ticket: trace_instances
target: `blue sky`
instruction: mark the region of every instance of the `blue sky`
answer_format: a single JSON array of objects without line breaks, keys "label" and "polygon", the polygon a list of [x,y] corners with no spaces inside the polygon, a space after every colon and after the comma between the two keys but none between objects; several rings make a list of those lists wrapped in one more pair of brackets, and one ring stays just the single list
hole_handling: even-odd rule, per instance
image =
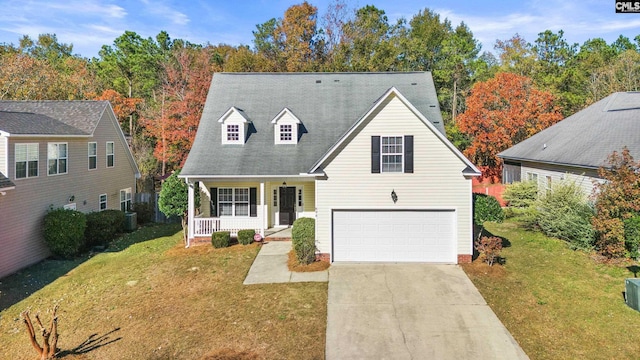
[{"label": "blue sky", "polygon": [[[126,30],[134,31],[144,37],[153,37],[163,29],[173,38],[182,38],[195,43],[228,44],[235,45],[244,44],[251,45],[252,35],[255,25],[273,18],[281,18],[287,8],[303,1],[283,0],[131,0],[124,1],[106,0],[0,0],[0,43],[18,43],[19,38],[25,34],[35,39],[39,33],[55,33],[59,41],[74,44],[74,53],[87,57],[96,56],[102,44],[110,44]],[[455,26],[464,20],[483,46],[483,51],[492,51],[496,39],[506,40],[518,33],[531,43],[536,39],[538,33],[548,29],[553,31],[564,30],[566,40],[581,44],[587,39],[601,37],[610,43],[621,34],[631,39],[640,34],[640,14],[616,14],[613,0],[478,0],[474,1],[458,0],[368,0],[347,0],[348,6],[353,9],[371,4],[385,11],[392,22],[401,17],[409,19],[420,10],[426,7],[449,19]],[[308,1],[317,7],[321,17],[333,0],[312,0]]]}]

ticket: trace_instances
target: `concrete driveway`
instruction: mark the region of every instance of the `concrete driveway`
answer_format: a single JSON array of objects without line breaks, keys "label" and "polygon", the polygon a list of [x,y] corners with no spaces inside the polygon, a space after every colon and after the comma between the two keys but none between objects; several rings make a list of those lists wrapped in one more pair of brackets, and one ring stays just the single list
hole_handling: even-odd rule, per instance
[{"label": "concrete driveway", "polygon": [[329,271],[328,316],[326,346],[326,359],[529,359],[496,316],[460,267],[453,265],[401,264],[334,264]]}]

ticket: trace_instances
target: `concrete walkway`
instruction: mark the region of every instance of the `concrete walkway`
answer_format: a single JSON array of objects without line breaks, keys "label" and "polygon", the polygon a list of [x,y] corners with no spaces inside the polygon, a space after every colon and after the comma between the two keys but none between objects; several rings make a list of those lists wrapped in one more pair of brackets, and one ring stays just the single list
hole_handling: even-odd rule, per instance
[{"label": "concrete walkway", "polygon": [[326,347],[326,359],[509,359],[528,359],[528,357],[496,316],[460,267],[453,265],[406,264],[334,264],[330,269]]},{"label": "concrete walkway", "polygon": [[292,249],[291,241],[268,241],[263,244],[248,273],[243,283],[244,285],[257,284],[298,282],[328,282],[328,271],[308,272],[290,272],[287,265],[289,251]]}]

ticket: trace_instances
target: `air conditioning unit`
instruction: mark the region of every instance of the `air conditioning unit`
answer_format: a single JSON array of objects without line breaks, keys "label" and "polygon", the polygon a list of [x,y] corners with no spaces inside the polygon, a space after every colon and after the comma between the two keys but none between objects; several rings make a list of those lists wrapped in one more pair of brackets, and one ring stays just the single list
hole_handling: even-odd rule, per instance
[{"label": "air conditioning unit", "polygon": [[628,306],[640,312],[640,279],[634,278],[630,278],[625,280],[625,301]]}]

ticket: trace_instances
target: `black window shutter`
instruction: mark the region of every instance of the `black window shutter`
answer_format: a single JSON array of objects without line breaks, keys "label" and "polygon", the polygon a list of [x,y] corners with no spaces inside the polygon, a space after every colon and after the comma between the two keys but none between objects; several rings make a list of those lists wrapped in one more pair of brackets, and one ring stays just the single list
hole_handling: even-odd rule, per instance
[{"label": "black window shutter", "polygon": [[413,135],[405,135],[404,138],[404,173],[413,173],[414,169],[413,152],[414,154],[413,147]]},{"label": "black window shutter", "polygon": [[250,188],[250,217],[257,217],[257,188],[253,187],[254,188]]},{"label": "black window shutter", "polygon": [[210,202],[210,211],[211,217],[218,217],[218,213],[217,208],[218,201],[217,188],[210,188],[211,197]]},{"label": "black window shutter", "polygon": [[371,139],[371,173],[380,173],[380,163],[381,159],[380,154],[380,136],[372,136]]}]

